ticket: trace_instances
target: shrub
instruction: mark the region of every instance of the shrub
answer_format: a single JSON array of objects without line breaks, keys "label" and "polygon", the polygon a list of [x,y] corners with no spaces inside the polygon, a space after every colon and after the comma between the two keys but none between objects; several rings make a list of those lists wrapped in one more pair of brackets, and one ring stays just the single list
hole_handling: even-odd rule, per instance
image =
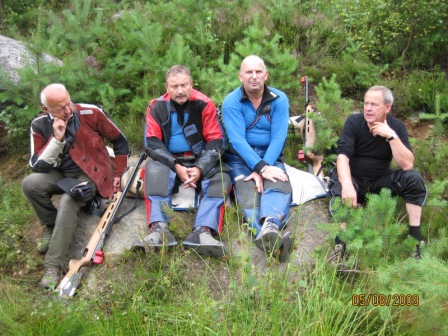
[{"label": "shrub", "polygon": [[[446,78],[446,74],[436,68],[435,71],[412,70],[408,73],[397,75],[390,80],[390,87],[395,95],[394,113],[399,116],[405,117],[410,116],[415,112],[436,113],[435,108],[434,99],[437,94],[448,92],[448,82]],[[448,111],[448,95],[445,94],[440,97],[440,111]]]},{"label": "shrub", "polygon": [[347,251],[352,262],[356,259],[361,270],[367,270],[408,257],[415,249],[416,241],[412,238],[404,239],[407,233],[407,228],[398,222],[398,217],[396,213],[397,203],[396,199],[391,197],[391,193],[389,189],[384,189],[378,194],[368,194],[366,202],[362,207],[355,208],[343,206],[339,197],[335,201],[333,219],[336,224],[330,230],[333,237],[337,236],[347,244]]},{"label": "shrub", "polygon": [[401,1],[397,2],[384,0],[362,0],[354,2],[347,0],[332,0],[333,10],[354,40],[361,42],[363,51],[374,61],[389,63],[401,57],[406,64],[416,64],[427,67],[445,63],[442,54],[446,54],[447,46],[448,30],[445,23],[448,16],[448,3],[435,0],[420,1],[418,4],[412,0]]}]

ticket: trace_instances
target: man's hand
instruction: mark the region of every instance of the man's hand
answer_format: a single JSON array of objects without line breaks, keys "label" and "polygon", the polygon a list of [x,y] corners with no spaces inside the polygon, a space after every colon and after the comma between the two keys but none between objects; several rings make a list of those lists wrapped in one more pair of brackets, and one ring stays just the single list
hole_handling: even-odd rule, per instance
[{"label": "man's hand", "polygon": [[62,141],[66,130],[67,122],[62,119],[55,117],[53,123],[53,134],[56,139],[57,140],[61,142]]},{"label": "man's hand", "polygon": [[113,186],[114,192],[121,191],[121,181],[120,177],[114,177],[113,184]]},{"label": "man's hand", "polygon": [[357,193],[352,183],[351,183],[346,186],[342,186],[341,196],[343,205],[357,207]]},{"label": "man's hand", "polygon": [[275,183],[278,180],[283,182],[288,181],[288,177],[284,171],[280,168],[275,166],[266,166],[262,174],[261,175],[262,177],[271,181]]},{"label": "man's hand", "polygon": [[386,119],[384,122],[374,122],[370,127],[370,131],[373,136],[380,136],[387,139],[391,137],[391,136],[395,134],[395,131],[388,126],[387,121]]},{"label": "man's hand", "polygon": [[196,188],[197,186],[197,182],[201,177],[201,170],[197,167],[188,168],[183,166],[180,164],[176,163],[174,167],[175,171],[177,175],[183,183],[183,187],[186,188]]},{"label": "man's hand", "polygon": [[195,188],[197,187],[197,183],[201,177],[201,170],[197,167],[186,168],[189,179],[188,177],[188,179],[184,181],[184,188]]},{"label": "man's hand", "polygon": [[257,190],[259,193],[263,193],[264,192],[263,181],[263,177],[259,174],[255,172],[254,172],[244,179],[244,181],[248,182],[246,181],[254,180]]}]

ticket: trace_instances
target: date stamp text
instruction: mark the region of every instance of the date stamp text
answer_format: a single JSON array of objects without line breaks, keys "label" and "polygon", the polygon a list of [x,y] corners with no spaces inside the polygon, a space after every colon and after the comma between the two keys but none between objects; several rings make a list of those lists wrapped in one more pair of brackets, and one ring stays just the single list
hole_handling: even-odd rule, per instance
[{"label": "date stamp text", "polygon": [[419,306],[419,294],[353,294],[352,297],[352,305],[355,306],[415,306]]}]

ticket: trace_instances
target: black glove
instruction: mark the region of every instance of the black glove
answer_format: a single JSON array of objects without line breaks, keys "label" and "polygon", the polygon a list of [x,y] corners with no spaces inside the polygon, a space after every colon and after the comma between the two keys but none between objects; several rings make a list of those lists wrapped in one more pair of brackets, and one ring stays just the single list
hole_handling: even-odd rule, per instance
[{"label": "black glove", "polygon": [[67,193],[74,198],[78,200],[84,200],[92,198],[92,191],[93,189],[91,181],[81,181],[77,179],[71,178],[65,178],[57,182],[57,184],[63,191]]}]

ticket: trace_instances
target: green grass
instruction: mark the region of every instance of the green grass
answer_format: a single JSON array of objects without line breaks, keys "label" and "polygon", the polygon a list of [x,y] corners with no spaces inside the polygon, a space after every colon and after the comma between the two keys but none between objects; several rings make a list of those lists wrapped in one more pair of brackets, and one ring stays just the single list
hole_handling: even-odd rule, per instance
[{"label": "green grass", "polygon": [[[331,235],[341,233],[339,222],[344,221],[353,225],[346,232],[352,242],[349,248],[352,260],[358,256],[360,269],[355,278],[343,281],[327,261],[331,243],[318,247],[314,253],[312,264],[297,263],[295,254],[283,265],[269,255],[265,270],[261,270],[253,256],[247,229],[242,223],[241,213],[236,206],[227,207],[226,226],[221,238],[229,249],[229,256],[221,260],[202,257],[191,251],[185,252],[180,248],[159,253],[150,252],[145,254],[124,253],[112,262],[90,268],[89,281],[85,281],[75,297],[68,301],[61,301],[56,293],[44,291],[38,287],[41,274],[42,256],[36,253],[30,235],[35,216],[29,204],[22,194],[19,181],[2,179],[3,188],[0,192],[1,213],[0,240],[0,329],[4,335],[281,335],[381,335],[447,334],[448,330],[445,322],[448,315],[448,295],[445,287],[448,282],[448,235],[443,214],[446,204],[444,197],[445,184],[436,181],[430,185],[428,203],[424,209],[422,227],[429,243],[423,251],[425,257],[418,262],[407,257],[414,244],[403,236],[406,229],[403,203],[385,193],[373,198],[365,208],[340,213],[334,219],[335,224],[323,223]],[[352,305],[353,295],[368,295],[381,294],[387,296],[410,294],[419,298],[418,306],[370,304],[366,306]],[[173,230],[179,237],[188,235],[194,213],[173,212],[169,214]],[[296,229],[308,226],[298,206],[294,224],[297,247],[301,245],[303,237]],[[290,136],[286,150],[289,160],[296,161],[297,139]],[[447,177],[440,171],[436,179],[442,180]]]},{"label": "green grass", "polygon": [[[447,295],[442,286],[448,282],[448,268],[446,262],[436,256],[423,259],[420,263],[408,259],[384,265],[376,270],[363,270],[352,284],[340,279],[331,265],[326,262],[326,247],[321,247],[321,253],[316,253],[313,265],[297,265],[294,254],[282,268],[275,259],[271,259],[264,273],[254,266],[246,230],[237,224],[226,228],[223,239],[228,242],[237,241],[241,248],[239,255],[231,250],[229,258],[222,260],[204,257],[177,249],[156,253],[137,254],[125,253],[108,266],[92,267],[89,282],[70,301],[61,301],[55,293],[43,291],[38,286],[39,272],[32,272],[27,276],[14,276],[10,271],[2,275],[0,289],[0,328],[5,335],[251,335],[409,335],[416,331],[425,334],[434,328],[443,331],[447,310]],[[420,294],[419,307],[397,307],[373,305],[363,307],[352,305],[352,295],[364,293],[409,293]],[[227,222],[239,223],[240,219],[235,207],[231,207],[227,213]],[[433,246],[438,251],[447,246],[447,241],[441,241]],[[425,311],[431,307],[431,325],[427,324]],[[10,218],[18,215],[12,207],[6,208]],[[19,190],[17,185],[11,184],[8,190],[13,194]],[[35,265],[40,263],[39,257],[29,254]],[[28,227],[16,225],[17,232],[27,231]],[[3,254],[0,258],[7,266],[9,262]],[[178,230],[184,219],[178,217]],[[24,256],[17,255],[17,263]],[[301,245],[300,236],[296,244]]]},{"label": "green grass", "polygon": [[[361,258],[359,272],[353,281],[344,281],[335,273],[335,267],[326,262],[331,243],[318,247],[313,255],[313,264],[299,264],[293,254],[285,265],[268,256],[267,268],[262,271],[253,258],[247,230],[242,224],[241,212],[234,206],[227,207],[226,226],[221,238],[229,249],[229,256],[222,260],[201,257],[193,252],[185,252],[180,248],[159,253],[134,254],[126,253],[107,265],[91,267],[89,279],[71,301],[61,301],[55,293],[44,291],[38,287],[41,274],[42,257],[34,251],[34,241],[29,236],[35,217],[29,204],[24,198],[18,181],[2,180],[3,188],[0,192],[1,213],[0,240],[0,330],[6,335],[280,335],[388,335],[443,334],[447,332],[445,324],[448,313],[446,285],[448,281],[448,235],[444,225],[444,185],[431,184],[428,206],[424,208],[422,229],[429,242],[424,251],[424,258],[417,262],[407,256],[413,247],[403,235],[406,228],[402,202],[384,194],[372,198],[371,205],[355,211],[341,212],[335,219],[335,225],[323,224],[334,234],[339,228],[338,220],[353,224],[346,234],[352,235],[351,256]],[[357,306],[351,303],[354,294],[418,295],[419,306],[403,306],[381,305]],[[194,213],[173,212],[169,215],[173,230],[178,236],[185,236],[189,231]],[[291,138],[286,151],[292,161],[298,142]],[[297,213],[295,228],[307,226],[299,207]],[[303,235],[295,231],[296,245],[301,246]]]}]

